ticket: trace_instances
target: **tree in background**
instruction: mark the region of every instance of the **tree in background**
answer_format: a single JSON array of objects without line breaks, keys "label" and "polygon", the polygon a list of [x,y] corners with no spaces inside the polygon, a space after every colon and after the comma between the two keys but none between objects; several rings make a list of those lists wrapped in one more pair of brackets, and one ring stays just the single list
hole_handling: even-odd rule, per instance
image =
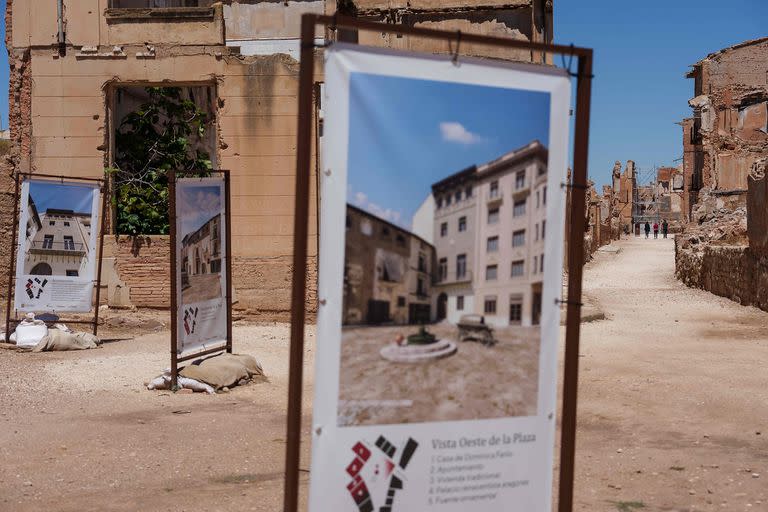
[{"label": "tree in background", "polygon": [[203,175],[212,168],[210,154],[205,151],[202,143],[210,116],[193,101],[185,97],[180,87],[147,87],[149,100],[137,109],[124,117],[116,131],[114,168],[107,170],[113,175],[115,192],[113,198],[116,215],[116,233],[132,235],[169,234],[168,204],[168,174],[169,170],[184,171],[198,171]]}]

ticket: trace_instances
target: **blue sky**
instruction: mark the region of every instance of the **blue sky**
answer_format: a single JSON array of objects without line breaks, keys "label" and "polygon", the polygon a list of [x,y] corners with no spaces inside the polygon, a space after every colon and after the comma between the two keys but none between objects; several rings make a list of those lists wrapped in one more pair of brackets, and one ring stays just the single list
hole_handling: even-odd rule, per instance
[{"label": "blue sky", "polygon": [[432,184],[471,165],[484,163],[537,139],[548,146],[549,94],[545,93],[354,73],[350,82],[350,130],[348,172],[348,201],[392,222],[409,228],[413,214],[430,192]]},{"label": "blue sky", "polygon": [[45,183],[32,181],[30,184],[30,193],[39,214],[50,208],[71,210],[77,213],[85,213],[90,214],[92,210],[93,195],[96,189],[92,187],[72,185],[64,185],[53,183]]},{"label": "blue sky", "polygon": [[222,209],[221,196],[221,188],[218,186],[199,186],[183,185],[180,181],[177,185],[179,192],[179,201],[178,210],[181,217],[182,238],[186,235],[195,231],[217,214],[221,213]]},{"label": "blue sky", "polygon": [[678,165],[675,159],[682,158],[682,128],[674,123],[692,114],[687,102],[693,95],[693,81],[684,77],[690,65],[704,58],[710,53],[743,41],[768,36],[768,0],[651,0],[637,1],[595,0],[554,0],[554,38],[556,43],[592,47],[595,51],[595,78],[593,83],[589,170],[591,178],[598,184],[608,183],[615,160],[633,159],[641,170],[640,177],[649,177],[654,165]]}]

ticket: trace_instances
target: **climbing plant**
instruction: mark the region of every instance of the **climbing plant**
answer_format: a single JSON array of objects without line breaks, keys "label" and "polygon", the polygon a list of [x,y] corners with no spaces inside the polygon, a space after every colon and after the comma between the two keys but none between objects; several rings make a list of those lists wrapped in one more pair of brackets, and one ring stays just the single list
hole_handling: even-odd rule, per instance
[{"label": "climbing plant", "polygon": [[169,233],[168,202],[168,171],[200,171],[202,175],[211,169],[211,157],[201,146],[209,120],[208,114],[184,95],[180,87],[147,87],[148,100],[123,118],[116,130],[114,167],[107,170],[114,178],[114,203],[117,233],[133,235],[164,234]]}]

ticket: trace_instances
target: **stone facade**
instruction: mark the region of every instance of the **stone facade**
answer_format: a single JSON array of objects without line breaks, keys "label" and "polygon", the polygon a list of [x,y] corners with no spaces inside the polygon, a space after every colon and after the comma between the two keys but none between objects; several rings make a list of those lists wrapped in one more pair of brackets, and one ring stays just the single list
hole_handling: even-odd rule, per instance
[{"label": "stone facade", "polygon": [[[244,313],[265,320],[289,318],[292,251],[296,144],[299,36],[301,14],[338,11],[374,20],[508,36],[539,42],[552,41],[552,0],[412,2],[305,0],[290,2],[243,0],[180,2],[151,3],[143,0],[66,0],[60,25],[55,4],[25,0],[6,1],[6,43],[10,62],[9,115],[12,149],[0,162],[0,219],[0,233],[10,239],[13,202],[13,172],[49,173],[80,177],[98,177],[114,163],[113,135],[118,118],[118,90],[155,85],[203,87],[212,91],[213,159],[217,167],[232,171],[232,223],[233,285],[237,305]],[[112,262],[104,266],[103,282],[116,292],[105,295],[113,306],[167,307],[167,291],[157,286],[158,272],[144,272],[149,260],[167,270],[167,255],[154,254],[168,244],[141,245],[141,257],[119,249],[126,244],[121,237],[113,252],[104,254]],[[359,42],[445,54],[449,50],[445,42],[391,37],[368,33],[359,35]],[[312,176],[308,288],[310,315],[316,308],[315,274],[317,249],[316,178]],[[462,53],[538,62],[548,60],[538,52],[506,52],[462,44]],[[343,32],[317,30],[316,38],[344,38]],[[321,81],[322,50],[316,50],[317,79]],[[0,249],[0,259],[9,261],[9,246]]]},{"label": "stone facade", "polygon": [[432,286],[434,279],[435,249],[431,244],[410,232],[354,206],[347,204],[346,223],[342,325],[406,324],[429,323],[432,319]]}]

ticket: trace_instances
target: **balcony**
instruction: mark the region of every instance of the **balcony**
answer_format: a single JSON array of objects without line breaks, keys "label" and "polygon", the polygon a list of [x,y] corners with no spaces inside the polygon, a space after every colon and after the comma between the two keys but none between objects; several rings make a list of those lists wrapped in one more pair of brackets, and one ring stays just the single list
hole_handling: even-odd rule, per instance
[{"label": "balcony", "polygon": [[468,270],[463,273],[459,274],[454,271],[443,274],[439,274],[436,279],[436,283],[443,285],[463,283],[472,282],[472,270]]},{"label": "balcony", "polygon": [[485,201],[489,207],[499,205],[503,202],[503,195],[500,190],[495,191],[489,191],[485,193]]},{"label": "balcony", "polygon": [[36,254],[49,254],[64,255],[81,256],[85,255],[86,251],[85,245],[82,243],[77,243],[69,241],[49,242],[51,241],[33,241],[30,246],[29,252]]}]

